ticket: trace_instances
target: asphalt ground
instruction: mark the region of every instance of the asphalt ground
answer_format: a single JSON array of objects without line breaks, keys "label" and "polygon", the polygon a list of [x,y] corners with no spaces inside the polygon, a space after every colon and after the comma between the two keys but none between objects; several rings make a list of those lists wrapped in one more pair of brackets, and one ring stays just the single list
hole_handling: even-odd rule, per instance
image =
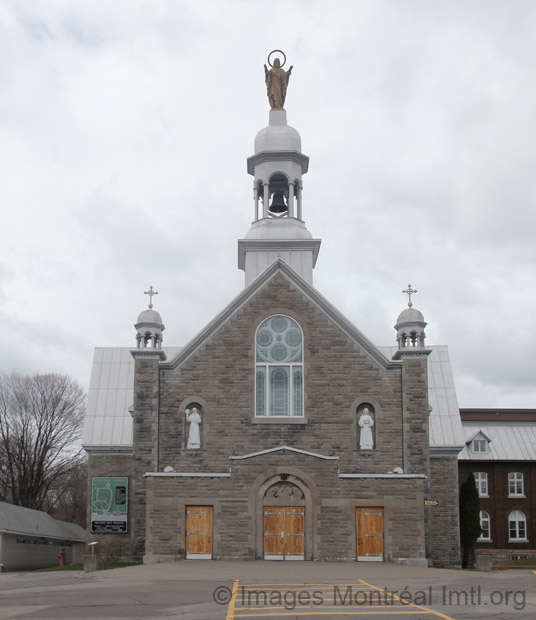
[{"label": "asphalt ground", "polygon": [[182,561],[177,563],[139,566],[87,574],[74,572],[32,573],[0,573],[0,619],[41,620],[56,618],[74,620],[106,620],[127,618],[153,620],[224,620],[282,618],[325,620],[332,618],[355,618],[361,620],[395,620],[476,619],[519,620],[536,618],[536,575],[530,570],[516,570],[485,573],[470,571],[431,569],[368,563],[246,562]]}]

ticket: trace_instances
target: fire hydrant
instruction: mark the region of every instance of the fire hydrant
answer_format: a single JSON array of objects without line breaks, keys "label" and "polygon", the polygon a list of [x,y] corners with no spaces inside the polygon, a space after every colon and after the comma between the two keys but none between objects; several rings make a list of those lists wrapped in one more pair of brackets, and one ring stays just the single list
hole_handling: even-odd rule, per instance
[{"label": "fire hydrant", "polygon": [[66,564],[66,557],[65,550],[62,548],[61,548],[57,557],[60,561],[60,567],[64,567]]}]

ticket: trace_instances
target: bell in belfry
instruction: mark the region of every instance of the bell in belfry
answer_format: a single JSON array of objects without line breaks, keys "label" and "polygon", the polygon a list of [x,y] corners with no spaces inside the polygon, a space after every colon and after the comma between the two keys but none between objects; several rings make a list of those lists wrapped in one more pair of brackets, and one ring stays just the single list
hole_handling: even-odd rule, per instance
[{"label": "bell in belfry", "polygon": [[282,192],[275,191],[273,195],[272,202],[269,208],[270,212],[278,215],[287,212],[288,208],[285,202],[284,196]]}]

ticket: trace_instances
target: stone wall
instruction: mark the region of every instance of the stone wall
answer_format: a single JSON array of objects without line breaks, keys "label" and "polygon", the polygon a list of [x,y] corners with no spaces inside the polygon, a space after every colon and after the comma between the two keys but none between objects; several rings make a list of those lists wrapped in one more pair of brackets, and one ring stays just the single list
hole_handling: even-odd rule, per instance
[{"label": "stone wall", "polygon": [[[158,470],[171,465],[176,471],[188,471],[192,466],[201,471],[225,471],[230,466],[229,457],[236,449],[242,454],[282,445],[288,445],[326,454],[332,451],[339,456],[341,471],[387,472],[403,464],[401,365],[386,370],[362,351],[309,300],[295,289],[284,276],[278,275],[230,320],[197,352],[177,369],[163,371],[161,381]],[[305,423],[301,424],[254,419],[255,329],[263,319],[277,313],[286,314],[298,321],[304,333],[304,403]],[[371,403],[375,409],[377,446],[365,455],[358,448],[358,429],[356,423],[356,409],[361,402]],[[192,401],[203,404],[203,450],[193,452],[186,450],[184,410]],[[414,423],[406,434],[408,445],[421,440],[421,429]],[[423,473],[425,465],[415,457],[413,465]],[[426,389],[421,381],[417,389]]]},{"label": "stone wall", "polygon": [[426,509],[430,517],[431,525],[431,558],[435,567],[461,567],[459,527],[458,465],[457,456],[432,456],[430,460],[431,470],[430,499],[438,501],[438,506],[428,506]]},{"label": "stone wall", "polygon": [[[381,365],[368,355],[284,276],[278,273],[180,367],[159,366],[157,356],[136,358],[135,414],[130,516],[133,555],[150,561],[185,557],[185,514],[187,505],[211,505],[214,510],[213,552],[215,558],[262,558],[263,530],[262,519],[263,493],[280,475],[291,477],[304,493],[306,521],[306,559],[356,559],[356,507],[377,506],[384,508],[384,551],[386,560],[423,559],[425,543],[424,499],[428,492],[426,478],[339,478],[339,473],[386,474],[401,466],[406,474],[429,475],[426,358],[411,358],[399,363]],[[254,418],[255,358],[255,331],[262,320],[274,314],[288,315],[298,322],[304,333],[304,419],[297,421]],[[376,444],[373,450],[360,451],[356,409],[365,402],[374,407]],[[202,445],[200,450],[188,450],[185,409],[193,403],[202,408]],[[231,473],[231,478],[145,477],[145,472],[162,472],[167,466],[179,473]],[[337,459],[326,459],[289,451],[279,451],[240,460],[232,458],[282,446],[288,446]]]},{"label": "stone wall", "polygon": [[186,541],[185,528],[186,505],[209,505],[214,507],[213,554],[216,559],[261,559],[263,555],[263,510],[265,490],[283,476],[285,480],[300,485],[305,491],[306,529],[306,560],[356,560],[356,508],[366,506],[382,507],[384,511],[384,524],[385,558],[389,561],[398,561],[402,558],[420,558],[424,551],[424,479],[339,479],[336,461],[328,463],[310,456],[280,453],[275,459],[273,455],[259,456],[247,464],[233,464],[231,478],[215,479],[206,478],[148,477],[147,526],[148,533],[146,555],[169,558],[183,558]]}]

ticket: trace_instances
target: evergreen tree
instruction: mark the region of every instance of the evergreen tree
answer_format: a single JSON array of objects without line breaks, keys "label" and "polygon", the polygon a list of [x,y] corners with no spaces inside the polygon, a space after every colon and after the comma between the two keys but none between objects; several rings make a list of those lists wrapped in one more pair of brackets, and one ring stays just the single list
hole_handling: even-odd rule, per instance
[{"label": "evergreen tree", "polygon": [[462,557],[462,568],[473,567],[475,562],[475,554],[474,552],[475,544],[482,532],[480,524],[480,504],[478,492],[473,474],[471,473],[466,482],[462,483],[460,490],[459,503],[460,501],[460,537],[463,554]]}]

